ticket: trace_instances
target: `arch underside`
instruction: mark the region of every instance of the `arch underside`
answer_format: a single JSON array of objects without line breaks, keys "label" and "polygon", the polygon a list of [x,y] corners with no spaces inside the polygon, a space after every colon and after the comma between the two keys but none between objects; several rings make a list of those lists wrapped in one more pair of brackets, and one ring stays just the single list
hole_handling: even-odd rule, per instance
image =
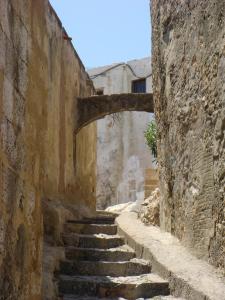
[{"label": "arch underside", "polygon": [[105,95],[85,97],[77,99],[77,113],[78,111],[75,133],[76,133],[82,128],[92,122],[105,117],[107,115],[120,112],[127,111],[141,111],[145,112],[154,113],[153,94],[149,93],[137,94],[139,93],[129,93],[125,94],[119,94]]}]

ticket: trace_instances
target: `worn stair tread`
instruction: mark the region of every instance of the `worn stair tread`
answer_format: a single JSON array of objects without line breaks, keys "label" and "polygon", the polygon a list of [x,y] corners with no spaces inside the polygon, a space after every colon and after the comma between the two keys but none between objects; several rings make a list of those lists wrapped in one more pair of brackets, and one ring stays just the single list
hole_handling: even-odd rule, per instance
[{"label": "worn stair tread", "polygon": [[75,223],[67,222],[66,225],[85,225],[90,227],[101,228],[117,228],[117,225],[115,224],[88,224],[78,223],[80,222]]},{"label": "worn stair tread", "polygon": [[84,297],[77,295],[79,296],[73,295],[65,295],[63,298],[63,300],[127,300],[127,299],[119,297],[120,298],[106,298],[90,297],[85,297],[84,295]]},{"label": "worn stair tread", "polygon": [[147,274],[151,272],[151,267],[149,262],[142,259],[135,258],[128,261],[120,261],[116,262],[104,261],[89,261],[87,260],[83,261],[79,261],[65,260],[60,263],[60,273],[67,275],[82,275],[95,276],[93,275],[102,276],[113,276],[111,277],[120,276],[127,276],[136,275]]},{"label": "worn stair tread", "polygon": [[[63,298],[63,300],[128,300],[130,299],[120,298],[122,297],[112,298],[107,298],[89,297],[84,297],[77,295],[79,296],[73,295],[65,295]],[[171,296],[155,296],[157,297],[149,298],[139,298],[135,300],[186,300],[182,298],[178,298]]]},{"label": "worn stair tread", "polygon": [[125,252],[125,253],[127,252],[135,254],[134,250],[129,246],[125,244],[117,247],[115,247],[106,249],[92,248],[86,248],[70,246],[65,247],[65,249],[66,251],[71,249],[72,250],[89,251],[93,251],[93,250],[97,252],[119,252],[117,251],[121,252]]},{"label": "worn stair tread", "polygon": [[103,298],[105,297],[112,298],[119,297],[128,298],[129,300],[133,300],[137,299],[141,297],[148,298],[160,295],[169,295],[169,286],[168,282],[164,280],[157,275],[153,274],[143,274],[145,275],[133,276],[118,277],[104,276],[75,276],[59,275],[59,293],[66,294],[72,294],[84,296],[94,296]]},{"label": "worn stair tread", "polygon": [[[147,299],[143,299],[146,300],[151,300],[149,299],[158,300],[186,300],[183,298],[179,298],[172,296],[157,296],[155,297]],[[136,299],[139,300],[144,300],[142,299]]]},{"label": "worn stair tread", "polygon": [[84,248],[71,246],[67,246],[65,249],[66,258],[71,260],[72,259],[80,260],[99,261],[99,260],[104,261],[114,261],[112,262],[121,261],[126,261],[131,259],[135,257],[135,253],[132,248],[131,248],[127,245],[122,245],[122,246],[111,248],[106,249],[94,248]]},{"label": "worn stair tread", "polygon": [[86,224],[114,224],[116,216],[104,216],[106,217],[102,216],[104,217],[87,218],[85,218],[78,220],[68,220],[68,223],[72,223],[79,224],[77,223]]},{"label": "worn stair tread", "polygon": [[106,240],[115,239],[119,239],[124,240],[121,236],[117,235],[109,235],[100,233],[94,234],[87,234],[71,233],[66,233],[63,235],[68,235],[75,236],[79,238],[98,239],[105,239],[103,240],[108,239]]},{"label": "worn stair tread", "polygon": [[118,215],[118,213],[114,212],[109,212],[105,210],[96,210],[96,214],[98,217],[101,216],[109,216],[112,217],[110,216],[117,217]]},{"label": "worn stair tread", "polygon": [[113,224],[92,224],[74,223],[68,223],[68,221],[65,225],[65,232],[71,232],[83,234],[97,234],[116,235],[117,233],[117,225]]},{"label": "worn stair tread", "polygon": [[117,235],[97,234],[88,235],[84,234],[70,233],[64,233],[62,237],[63,237],[64,244],[67,245],[85,248],[89,248],[91,247],[96,248],[100,248],[104,249],[116,247],[120,246],[124,244],[124,239],[121,237]]},{"label": "worn stair tread", "polygon": [[73,276],[61,275],[58,277],[62,280],[71,281],[80,281],[98,283],[106,283],[125,284],[129,284],[136,285],[142,283],[163,283],[168,284],[168,281],[167,281],[163,279],[159,276],[155,274],[142,274],[144,275],[134,276],[121,276],[117,277],[105,276]]},{"label": "worn stair tread", "polygon": [[[127,261],[109,262],[111,261],[96,261],[98,262],[92,261],[81,261],[83,260],[78,261],[68,260],[70,259],[64,260],[71,263],[79,263],[92,264],[96,265],[97,264],[104,265],[102,264],[110,265],[114,265],[112,264],[119,265],[123,265],[129,263],[138,264],[146,266],[150,266],[150,262],[146,260],[139,258],[132,258],[131,260]],[[98,250],[105,250],[103,249],[95,249]],[[83,249],[88,249],[86,248],[85,248]],[[80,249],[79,247],[78,249]],[[113,247],[112,249],[114,249]]]}]

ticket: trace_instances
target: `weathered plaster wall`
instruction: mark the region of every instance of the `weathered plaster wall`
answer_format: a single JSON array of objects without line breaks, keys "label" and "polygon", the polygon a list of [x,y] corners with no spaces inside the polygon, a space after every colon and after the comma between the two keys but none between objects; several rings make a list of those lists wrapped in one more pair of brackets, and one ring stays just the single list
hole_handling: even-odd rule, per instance
[{"label": "weathered plaster wall", "polygon": [[[78,133],[77,138],[77,148],[76,153],[77,157],[76,162],[76,166],[77,178],[76,176],[77,184],[77,191],[76,191],[79,202],[81,209],[85,209],[84,213],[89,214],[87,213],[94,212],[96,209],[96,149],[96,144],[97,136],[96,123],[94,122],[89,125],[85,127]],[[84,208],[82,208],[83,201],[85,204]]]},{"label": "weathered plaster wall", "polygon": [[[104,209],[109,206],[119,203],[123,203],[136,200],[139,192],[144,193],[145,169],[153,167],[151,153],[146,144],[144,134],[148,123],[152,117],[151,114],[143,112],[122,112],[111,116],[107,116],[103,119],[97,121],[97,186],[96,195],[98,208]],[[119,93],[131,93],[132,85],[132,81],[142,77],[146,79],[146,89],[147,93],[152,92],[151,61],[150,57],[146,57],[148,58],[133,60],[126,63],[121,63],[92,69],[88,71],[94,83],[96,89],[103,89],[104,95],[109,95]]]},{"label": "weathered plaster wall", "polygon": [[183,1],[175,0],[168,1],[152,0],[151,4],[153,31],[153,81],[155,105],[155,110],[159,128],[159,160],[161,187],[163,198],[161,205],[161,220],[162,228],[174,234],[199,257],[206,259],[216,266],[224,267],[225,255],[224,234],[225,230],[224,209],[225,196],[224,192],[225,180],[225,96],[225,1],[217,0],[210,1],[198,0]]},{"label": "weathered plaster wall", "polygon": [[[76,171],[76,149],[73,134],[76,96],[85,96],[91,94],[92,88],[83,66],[69,41],[62,39],[65,34],[58,19],[46,0],[0,0],[0,292],[0,299],[36,300],[41,299],[41,277],[43,222],[41,206],[41,199],[57,199],[61,204],[68,203],[82,207],[79,201],[83,200],[83,207],[89,206],[89,202],[93,195],[92,187],[85,185],[86,199],[78,197],[80,193],[76,194],[78,185],[81,195],[83,190],[82,186],[83,182],[79,178],[80,186],[76,177],[82,176],[84,165]],[[86,154],[86,146],[90,152],[95,152],[95,145],[88,143],[89,136],[96,133],[93,124],[89,133],[88,128],[77,140],[87,140],[83,147],[83,155],[78,156],[80,161],[90,159],[93,165],[95,158],[93,154]],[[94,183],[95,173],[91,167],[87,169],[86,178],[90,175]]]}]

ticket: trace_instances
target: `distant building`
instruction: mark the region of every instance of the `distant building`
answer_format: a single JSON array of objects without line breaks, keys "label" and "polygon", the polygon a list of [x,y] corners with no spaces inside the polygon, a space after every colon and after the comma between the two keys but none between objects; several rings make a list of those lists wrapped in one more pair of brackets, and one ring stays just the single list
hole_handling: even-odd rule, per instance
[{"label": "distant building", "polygon": [[[136,200],[139,192],[144,192],[145,173],[146,169],[153,168],[151,153],[146,144],[144,136],[144,131],[153,115],[143,112],[123,112],[108,116],[103,119],[97,121],[97,185],[96,189],[97,205],[97,209],[103,209],[111,205]],[[152,92],[151,61],[149,57],[143,59],[130,61],[126,63],[119,63],[93,69],[88,71],[96,89],[97,94],[134,93],[139,93]]]}]

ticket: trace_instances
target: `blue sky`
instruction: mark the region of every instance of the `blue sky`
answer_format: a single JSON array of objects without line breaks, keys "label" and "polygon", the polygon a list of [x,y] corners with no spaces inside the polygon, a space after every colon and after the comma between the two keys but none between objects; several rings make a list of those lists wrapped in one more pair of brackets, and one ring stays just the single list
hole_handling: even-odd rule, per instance
[{"label": "blue sky", "polygon": [[145,57],[150,55],[151,48],[150,25],[150,19],[149,0],[49,0],[56,11],[69,35],[73,38],[73,44],[84,64],[88,68],[106,65],[115,62],[125,61],[133,59]]}]

